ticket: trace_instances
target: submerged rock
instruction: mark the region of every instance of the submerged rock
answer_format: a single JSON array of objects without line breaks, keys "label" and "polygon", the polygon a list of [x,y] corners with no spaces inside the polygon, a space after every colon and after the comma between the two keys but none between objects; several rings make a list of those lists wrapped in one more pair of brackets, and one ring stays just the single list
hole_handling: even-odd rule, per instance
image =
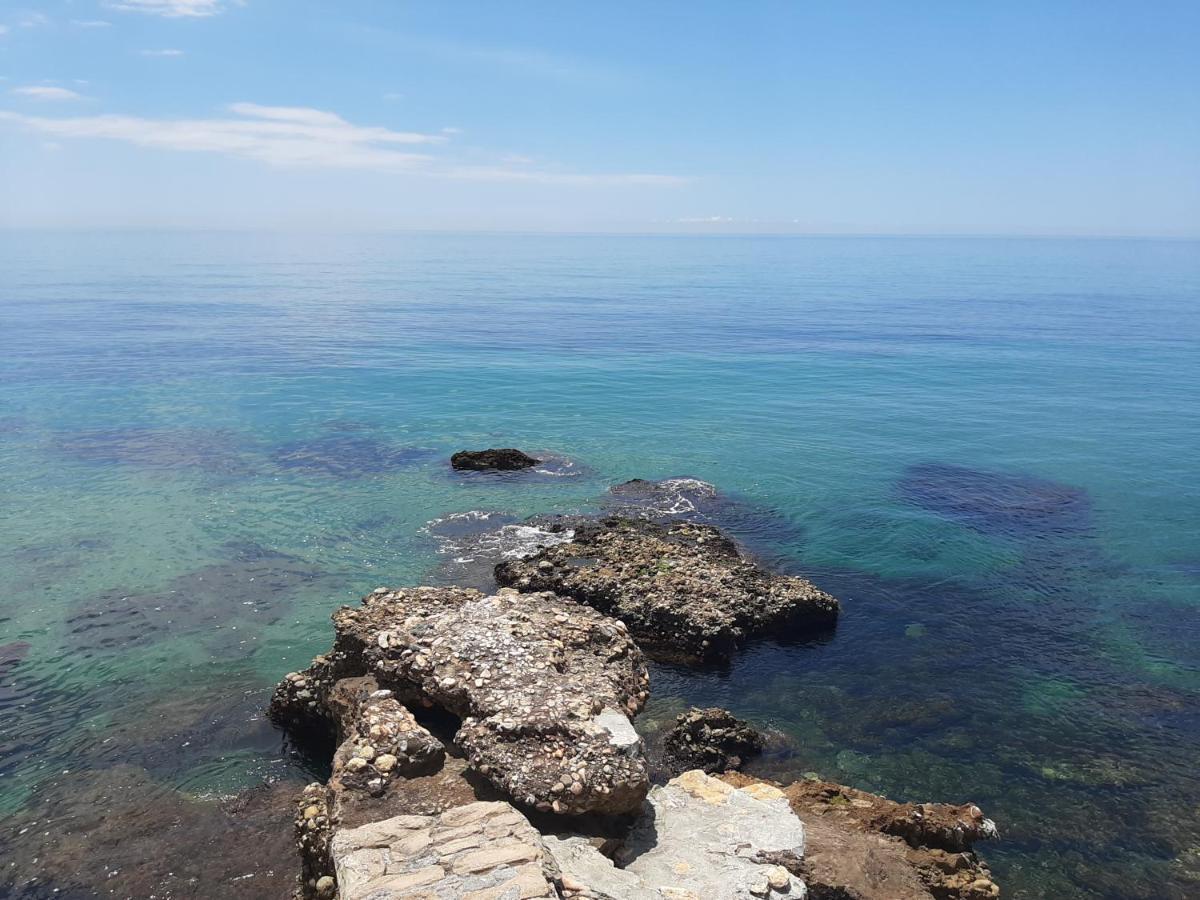
[{"label": "submerged rock", "polygon": [[680,771],[699,768],[710,774],[738,770],[748,758],[760,754],[764,746],[764,737],[746,722],[736,718],[726,710],[718,708],[701,709],[693,708],[677,717],[675,726],[664,736],[664,751],[667,764]]},{"label": "submerged rock", "polygon": [[280,469],[351,479],[386,474],[395,470],[412,466],[433,456],[433,451],[424,448],[404,446],[367,434],[336,433],[312,438],[301,439],[276,446],[271,453],[272,460]]},{"label": "submerged rock", "polygon": [[475,451],[459,451],[451,456],[451,467],[460,470],[491,470],[510,471],[530,468],[539,464],[539,460],[515,448],[490,448],[485,450]]},{"label": "submerged rock", "polygon": [[659,652],[710,658],[726,656],[750,635],[782,636],[797,627],[826,628],[836,623],[839,601],[802,578],[769,573],[742,555],[737,546],[714,527],[679,521],[664,524],[620,517],[576,524],[572,541],[544,548],[527,558],[502,561],[495,567],[496,582],[523,591],[554,591],[625,621],[640,641]]},{"label": "submerged rock", "polygon": [[242,475],[252,473],[243,436],[225,429],[131,427],[63,432],[54,437],[52,446],[56,451],[83,463],[108,466],[127,466],[152,470],[192,470],[212,475]]},{"label": "submerged rock", "polygon": [[695,769],[651,790],[644,810],[610,860],[587,838],[581,835],[546,836],[545,843],[561,872],[566,897],[608,897],[630,900],[721,898],[804,898],[805,886],[795,873],[801,869],[805,845],[804,828],[780,790],[760,783],[738,789]]},{"label": "submerged rock", "polygon": [[[803,873],[813,899],[848,900],[988,900],[1000,895],[987,867],[971,849],[976,842],[996,837],[996,827],[974,804],[901,803],[841,785],[817,780],[802,780],[780,789],[808,831]],[[721,776],[730,785],[745,787],[762,782],[737,772]]]},{"label": "submerged rock", "polygon": [[343,607],[334,614],[336,636],[332,652],[316,659],[307,672],[290,674],[277,688],[270,711],[275,721],[300,729],[341,720],[345,704],[337,685],[370,674],[381,688],[412,704],[436,705],[462,719],[454,742],[466,753],[472,768],[517,802],[544,811],[622,813],[638,807],[650,786],[641,741],[630,722],[648,697],[648,676],[641,654],[623,624],[551,594],[521,595],[509,590],[487,597],[476,591],[450,588],[379,589],[364,599],[362,608]]},{"label": "submerged rock", "polygon": [[898,485],[899,493],[906,501],[929,511],[957,521],[979,531],[1026,539],[1041,533],[1062,536],[1086,530],[1091,525],[1091,499],[1084,489],[1030,475],[988,471],[941,463],[924,463],[908,467]]},{"label": "submerged rock", "polygon": [[295,881],[296,852],[287,828],[289,799],[296,787],[291,784],[265,784],[222,798],[201,798],[171,788],[136,766],[121,765],[99,770],[79,769],[42,779],[20,810],[6,810],[0,836],[0,898],[159,897],[234,897],[246,900],[278,900],[288,895]]}]

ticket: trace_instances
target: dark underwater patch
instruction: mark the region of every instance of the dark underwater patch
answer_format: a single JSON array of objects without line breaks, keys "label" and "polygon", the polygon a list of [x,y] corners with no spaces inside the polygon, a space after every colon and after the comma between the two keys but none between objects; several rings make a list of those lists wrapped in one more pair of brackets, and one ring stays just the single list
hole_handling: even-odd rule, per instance
[{"label": "dark underwater patch", "polygon": [[72,651],[86,655],[152,643],[170,636],[192,633],[247,621],[269,624],[276,619],[296,591],[320,578],[322,574],[298,558],[246,542],[227,544],[228,559],[173,578],[163,590],[147,592],[113,590],[74,604],[66,620],[68,645]]},{"label": "dark underwater patch", "polygon": [[1005,473],[939,463],[923,463],[908,467],[897,485],[899,494],[905,502],[985,533],[1021,539],[1051,535],[1070,536],[1086,531],[1091,525],[1091,501],[1086,491],[1080,488],[1026,474]]},{"label": "dark underwater patch", "polygon": [[433,450],[400,445],[354,430],[344,430],[336,433],[279,444],[271,453],[272,460],[281,469],[350,479],[385,474],[394,470],[408,467],[431,458],[435,454]]},{"label": "dark underwater patch", "polygon": [[53,441],[54,448],[59,452],[78,461],[94,465],[113,466],[120,465],[159,470],[195,470],[214,475],[239,475],[248,473],[252,468],[242,452],[240,438],[231,431],[218,429],[179,428],[160,429],[138,427],[102,429],[61,433]]},{"label": "dark underwater patch", "polygon": [[101,771],[76,771],[42,782],[23,811],[8,815],[0,842],[0,896],[26,898],[95,896],[102,893],[126,897],[235,897],[253,900],[288,896],[293,888],[298,864],[292,837],[292,807],[295,784],[263,785],[222,800],[197,799],[163,785],[135,766],[119,766]]},{"label": "dark underwater patch", "polygon": [[26,427],[26,423],[23,419],[13,416],[0,416],[0,439],[22,433]]}]

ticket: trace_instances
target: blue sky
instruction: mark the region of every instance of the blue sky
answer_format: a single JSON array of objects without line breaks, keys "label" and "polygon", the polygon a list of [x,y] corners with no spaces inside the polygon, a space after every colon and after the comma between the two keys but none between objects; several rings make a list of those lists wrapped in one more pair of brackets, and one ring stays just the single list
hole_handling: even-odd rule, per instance
[{"label": "blue sky", "polygon": [[313,2],[298,0],[52,0],[0,5],[0,224],[9,226],[515,229],[536,230],[1200,235],[1200,2],[787,2],[455,2]]}]

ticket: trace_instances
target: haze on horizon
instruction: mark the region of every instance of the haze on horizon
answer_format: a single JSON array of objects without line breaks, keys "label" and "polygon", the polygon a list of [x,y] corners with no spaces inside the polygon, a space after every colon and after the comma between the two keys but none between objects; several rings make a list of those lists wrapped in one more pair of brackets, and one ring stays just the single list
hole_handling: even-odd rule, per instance
[{"label": "haze on horizon", "polygon": [[641,232],[944,233],[1200,236],[1200,4],[1184,2],[926,3],[871,2],[753,3],[351,2],[332,5],[303,0],[44,0],[0,12],[0,227],[427,229]]}]

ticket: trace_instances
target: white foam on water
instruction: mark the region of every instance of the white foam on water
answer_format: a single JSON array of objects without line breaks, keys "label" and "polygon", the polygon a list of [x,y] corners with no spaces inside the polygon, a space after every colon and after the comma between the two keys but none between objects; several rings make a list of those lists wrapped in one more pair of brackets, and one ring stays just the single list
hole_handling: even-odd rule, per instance
[{"label": "white foam on water", "polygon": [[484,522],[501,513],[476,510],[452,514],[432,520],[421,529],[431,535],[439,542],[438,553],[444,555],[453,555],[453,562],[461,564],[471,563],[481,559],[516,559],[533,555],[539,548],[570,542],[574,537],[574,530],[554,531],[528,524],[506,524],[495,530],[460,536],[438,535],[435,530],[438,525],[447,522]]},{"label": "white foam on water", "polygon": [[654,484],[656,495],[648,498],[643,502],[633,499],[634,504],[662,515],[681,515],[699,512],[695,501],[712,499],[717,496],[717,490],[714,485],[695,478],[680,477],[665,479]]}]

